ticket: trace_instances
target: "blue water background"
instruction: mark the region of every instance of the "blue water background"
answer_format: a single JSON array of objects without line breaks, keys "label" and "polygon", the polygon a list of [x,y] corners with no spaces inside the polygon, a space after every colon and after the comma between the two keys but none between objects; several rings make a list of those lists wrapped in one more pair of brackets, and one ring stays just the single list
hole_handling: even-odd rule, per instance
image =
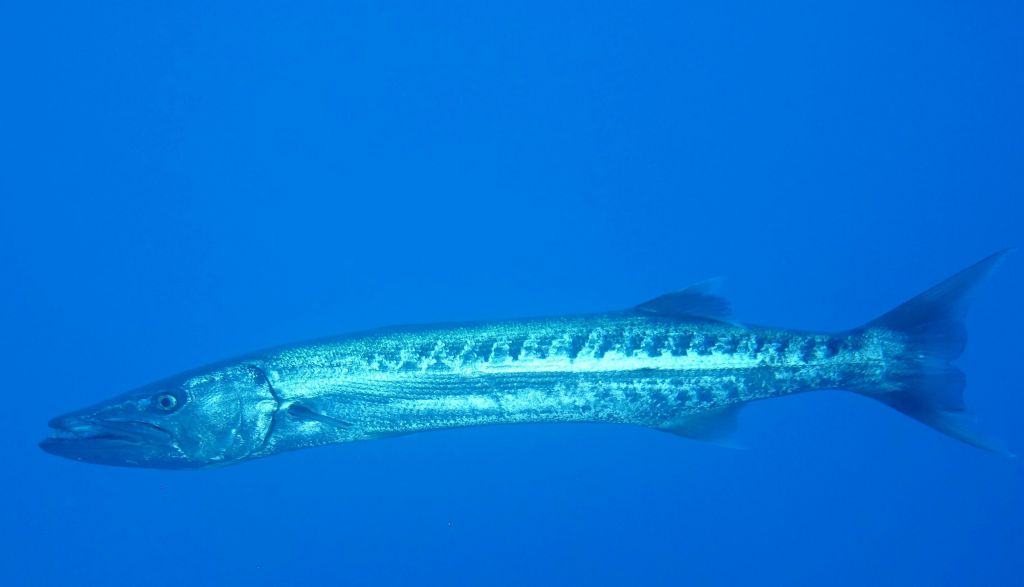
[{"label": "blue water background", "polygon": [[[1018,2],[804,2],[457,2],[139,3],[29,2],[7,5],[0,23],[0,318],[2,501],[0,508],[0,583],[7,585],[302,585],[306,584],[585,585],[1022,585],[1024,578],[1024,472],[1021,464],[959,444],[866,398],[834,391],[757,403],[741,414],[740,451],[702,444],[659,432],[613,425],[514,426],[441,432],[298,452],[216,471],[172,472],[87,466],[45,454],[36,447],[49,417],[182,370],[266,346],[388,324],[559,314],[622,308],[707,277],[725,276],[739,320],[811,329],[853,328],[994,250],[1024,242],[1024,8]],[[971,344],[959,363],[969,373],[968,402],[987,432],[1023,452],[1024,259],[1018,253],[986,284],[970,317]]]}]

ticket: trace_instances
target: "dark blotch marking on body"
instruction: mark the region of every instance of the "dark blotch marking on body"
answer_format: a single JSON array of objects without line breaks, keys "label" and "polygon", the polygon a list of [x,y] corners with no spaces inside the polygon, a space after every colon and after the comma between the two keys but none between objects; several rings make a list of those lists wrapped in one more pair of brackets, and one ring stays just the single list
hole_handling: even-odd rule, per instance
[{"label": "dark blotch marking on body", "polygon": [[755,335],[751,335],[752,344],[751,345],[751,351],[755,356],[761,353],[764,349],[767,341],[766,338],[767,337]]},{"label": "dark blotch marking on body", "polygon": [[671,352],[672,356],[685,356],[693,342],[693,336],[689,334],[676,334],[671,339]]},{"label": "dark blotch marking on body", "polygon": [[732,354],[736,354],[739,347],[740,341],[738,337],[734,336],[724,336],[718,341],[717,349],[720,353],[732,355]]},{"label": "dark blotch marking on body", "polygon": [[512,339],[509,344],[509,355],[512,360],[519,360],[522,353],[523,347],[526,339]]},{"label": "dark blotch marking on body", "polygon": [[707,335],[699,341],[695,341],[692,345],[692,350],[699,355],[710,355],[718,339],[715,335]]},{"label": "dark blotch marking on body", "polygon": [[800,360],[806,363],[812,362],[815,358],[816,341],[812,338],[808,338],[797,343]]},{"label": "dark blotch marking on body", "polygon": [[604,333],[597,348],[595,351],[595,358],[602,358],[605,354],[611,350],[619,343],[621,339],[619,336],[608,333]]},{"label": "dark blotch marking on body", "polygon": [[533,351],[536,358],[541,359],[547,358],[551,352],[554,341],[553,337],[546,337],[536,339],[536,345]]},{"label": "dark blotch marking on body", "polygon": [[436,346],[436,342],[431,342],[418,345],[417,351],[417,355],[421,357],[427,357],[432,355]]},{"label": "dark blotch marking on body", "polygon": [[476,354],[479,359],[484,362],[490,361],[496,340],[491,339],[483,340],[477,342],[475,349]]},{"label": "dark blotch marking on body", "polygon": [[727,381],[723,383],[723,389],[725,390],[727,398],[732,402],[740,400],[740,387],[738,383],[734,381]]},{"label": "dark blotch marking on body", "polygon": [[642,334],[634,332],[627,335],[624,341],[624,354],[631,355],[640,350],[644,337]]},{"label": "dark blotch marking on body", "polygon": [[656,334],[647,338],[643,346],[644,352],[650,357],[656,357],[661,355],[663,350],[667,344],[668,336],[661,334]]},{"label": "dark blotch marking on body", "polygon": [[827,339],[824,346],[825,350],[825,357],[833,357],[839,354],[842,349],[842,340],[838,337],[832,336]]},{"label": "dark blotch marking on body", "polygon": [[585,334],[578,333],[570,335],[570,343],[567,352],[569,359],[576,359],[584,347],[589,337],[589,333]]}]

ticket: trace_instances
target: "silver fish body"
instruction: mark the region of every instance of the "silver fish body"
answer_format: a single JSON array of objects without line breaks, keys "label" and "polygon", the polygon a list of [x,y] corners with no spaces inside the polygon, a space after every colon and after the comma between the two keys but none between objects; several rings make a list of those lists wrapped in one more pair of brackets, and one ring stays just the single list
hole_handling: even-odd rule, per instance
[{"label": "silver fish body", "polygon": [[264,371],[283,410],[293,417],[281,418],[259,455],[297,448],[454,427],[535,422],[612,422],[671,430],[687,436],[688,421],[751,401],[810,390],[842,387],[852,381],[883,383],[885,376],[885,354],[900,353],[900,342],[879,332],[833,335],[741,326],[715,321],[625,313],[378,331],[331,341],[282,349],[252,360]]},{"label": "silver fish body", "polygon": [[40,445],[49,452],[85,462],[160,468],[196,468],[239,462],[302,448],[459,427],[534,422],[608,422],[650,427],[697,439],[720,440],[732,427],[737,409],[748,402],[819,389],[845,389],[874,398],[946,434],[981,448],[1000,450],[970,429],[962,417],[964,375],[950,363],[961,354],[965,343],[964,318],[970,293],[1006,253],[1001,252],[986,258],[866,325],[843,333],[818,333],[739,325],[726,320],[727,303],[701,285],[653,299],[627,311],[595,315],[386,329],[269,350],[176,376],[51,420],[54,434]]}]

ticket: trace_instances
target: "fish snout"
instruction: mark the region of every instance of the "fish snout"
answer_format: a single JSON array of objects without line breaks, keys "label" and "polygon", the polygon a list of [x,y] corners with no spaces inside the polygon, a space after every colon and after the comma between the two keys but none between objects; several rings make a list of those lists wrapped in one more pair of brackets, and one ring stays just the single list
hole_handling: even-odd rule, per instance
[{"label": "fish snout", "polygon": [[68,413],[53,418],[48,422],[48,426],[56,431],[71,431],[89,426],[89,421],[81,415],[77,413]]},{"label": "fish snout", "polygon": [[152,423],[135,419],[108,417],[113,415],[82,410],[58,416],[50,420],[48,424],[51,429],[51,436],[43,440],[39,445],[44,451],[57,454],[64,454],[70,451],[97,448],[108,448],[125,445],[140,445],[146,443],[164,443],[170,435],[162,428]]}]

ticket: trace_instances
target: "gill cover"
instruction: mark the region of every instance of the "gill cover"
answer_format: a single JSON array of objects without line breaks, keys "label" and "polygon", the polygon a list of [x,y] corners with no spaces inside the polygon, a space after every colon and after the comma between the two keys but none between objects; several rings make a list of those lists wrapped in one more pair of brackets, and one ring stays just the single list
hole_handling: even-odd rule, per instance
[{"label": "gill cover", "polygon": [[188,378],[181,384],[181,388],[187,395],[189,404],[181,410],[182,421],[176,439],[182,452],[198,467],[233,462],[244,459],[262,446],[270,432],[277,404],[272,387],[264,372],[254,365],[242,364],[236,366],[215,370]]}]

